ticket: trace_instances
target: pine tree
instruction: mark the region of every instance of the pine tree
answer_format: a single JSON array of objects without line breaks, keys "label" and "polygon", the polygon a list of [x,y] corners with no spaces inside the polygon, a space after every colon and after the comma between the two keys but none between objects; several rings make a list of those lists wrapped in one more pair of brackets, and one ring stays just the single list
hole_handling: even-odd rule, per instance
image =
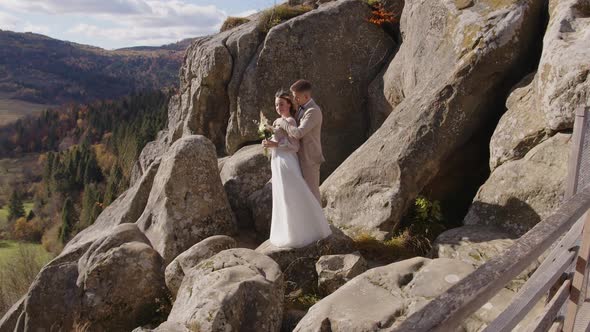
[{"label": "pine tree", "polygon": [[73,204],[71,199],[68,197],[65,201],[61,212],[62,224],[60,231],[60,241],[64,244],[69,240],[74,224],[75,220],[74,213],[75,213]]},{"label": "pine tree", "polygon": [[106,187],[104,195],[103,202],[105,206],[111,203],[118,195],[121,182],[122,173],[120,168],[118,165],[114,165],[108,178]]},{"label": "pine tree", "polygon": [[10,198],[9,203],[9,207],[8,220],[12,221],[25,216],[24,204],[23,203],[22,198],[20,194],[17,190],[14,190],[11,195]]},{"label": "pine tree", "polygon": [[86,184],[85,188],[82,201],[82,209],[80,215],[80,229],[85,228],[93,224],[101,210],[100,205],[99,198],[100,200],[100,194],[97,187],[95,183],[91,183],[87,185]]}]

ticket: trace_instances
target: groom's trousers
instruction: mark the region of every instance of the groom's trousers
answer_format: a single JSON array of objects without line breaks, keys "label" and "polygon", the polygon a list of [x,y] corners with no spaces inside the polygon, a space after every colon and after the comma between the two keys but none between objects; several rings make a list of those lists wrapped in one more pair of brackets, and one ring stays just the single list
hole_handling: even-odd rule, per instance
[{"label": "groom's trousers", "polygon": [[303,177],[311,191],[314,195],[320,204],[321,206],[321,200],[319,187],[320,181],[320,164],[302,164],[301,169]]}]

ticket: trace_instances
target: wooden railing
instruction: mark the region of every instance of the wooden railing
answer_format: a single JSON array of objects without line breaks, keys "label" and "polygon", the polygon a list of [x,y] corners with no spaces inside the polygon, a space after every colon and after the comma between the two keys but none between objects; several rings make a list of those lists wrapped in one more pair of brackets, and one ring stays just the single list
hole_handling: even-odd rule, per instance
[{"label": "wooden railing", "polygon": [[519,274],[549,251],[542,263],[519,291],[510,304],[499,316],[486,327],[485,332],[511,331],[552,288],[557,289],[548,300],[541,315],[537,316],[527,328],[528,331],[547,331],[551,325],[558,324],[557,328],[566,332],[572,332],[578,310],[586,298],[588,260],[590,256],[590,210],[590,122],[590,108],[581,108],[577,110],[569,162],[569,171],[564,202],[553,214],[539,223],[519,239],[500,256],[491,259],[401,323],[394,331],[404,332],[423,331],[456,331],[463,321],[478,310]]}]

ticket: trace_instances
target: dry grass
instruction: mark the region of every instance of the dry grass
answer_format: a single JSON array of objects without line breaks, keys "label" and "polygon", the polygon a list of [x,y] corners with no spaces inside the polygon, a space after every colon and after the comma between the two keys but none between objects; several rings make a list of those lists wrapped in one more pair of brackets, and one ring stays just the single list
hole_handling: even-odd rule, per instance
[{"label": "dry grass", "polygon": [[273,27],[290,19],[301,15],[313,9],[313,7],[303,5],[291,6],[285,3],[271,8],[263,12],[260,22],[260,28],[263,32],[267,33]]},{"label": "dry grass", "polygon": [[48,105],[29,102],[16,99],[12,99],[4,97],[0,93],[0,126],[2,126],[14,122],[18,119],[23,117],[29,114],[37,114],[48,108],[53,107],[53,105]]},{"label": "dry grass", "polygon": [[28,244],[9,241],[1,241],[0,254],[0,285],[0,318],[15,303],[25,294],[38,273],[41,269],[52,257],[41,249],[39,245]]},{"label": "dry grass", "polygon": [[221,27],[220,32],[223,32],[234,28],[241,25],[249,22],[250,20],[246,18],[240,17],[228,17],[224,22]]},{"label": "dry grass", "polygon": [[361,233],[353,238],[357,249],[365,258],[377,261],[384,264],[392,263],[400,260],[414,257],[422,254],[422,250],[420,250],[419,241],[411,236],[408,231],[404,231],[404,232],[388,240],[382,241],[378,240],[374,237],[366,233]]}]

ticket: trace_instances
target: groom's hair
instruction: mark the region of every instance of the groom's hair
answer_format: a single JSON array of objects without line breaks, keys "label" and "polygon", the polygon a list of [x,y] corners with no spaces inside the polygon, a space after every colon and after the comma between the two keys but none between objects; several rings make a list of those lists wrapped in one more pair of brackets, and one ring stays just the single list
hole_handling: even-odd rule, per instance
[{"label": "groom's hair", "polygon": [[290,90],[298,93],[311,91],[312,89],[311,81],[310,83],[309,81],[302,79],[300,79],[291,85]]}]

